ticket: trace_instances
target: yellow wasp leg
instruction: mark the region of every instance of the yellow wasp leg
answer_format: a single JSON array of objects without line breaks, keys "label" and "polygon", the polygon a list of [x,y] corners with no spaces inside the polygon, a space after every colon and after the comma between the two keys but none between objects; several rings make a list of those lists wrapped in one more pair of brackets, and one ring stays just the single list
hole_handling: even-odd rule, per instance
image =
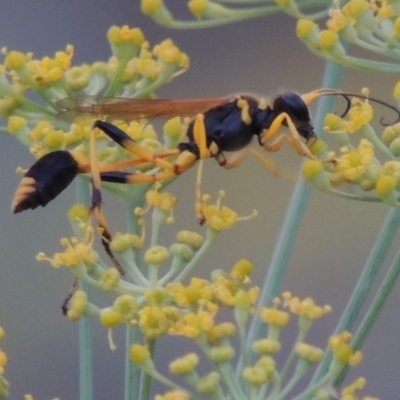
[{"label": "yellow wasp leg", "polygon": [[233,153],[228,157],[230,158],[226,158],[224,154],[222,153],[217,154],[215,157],[219,165],[223,167],[225,169],[231,169],[236,167],[241,164],[244,158],[245,154],[245,150],[238,150]]},{"label": "yellow wasp leg", "polygon": [[207,137],[204,122],[204,114],[198,114],[195,119],[194,122],[193,129],[194,139],[196,144],[199,149],[201,159],[209,158],[211,157],[211,153],[208,147],[207,146]]},{"label": "yellow wasp leg", "polygon": [[168,169],[172,170],[174,167],[173,163],[170,162],[161,158],[158,158],[152,154],[129,136],[119,128],[112,124],[105,121],[98,120],[94,123],[93,127],[101,130],[113,141],[141,159],[143,159],[148,162],[162,169]]},{"label": "yellow wasp leg", "polygon": [[[197,157],[192,153],[188,151],[183,151],[178,157],[174,164],[173,163],[174,169],[163,170],[152,174],[138,173],[126,174],[122,183],[130,184],[151,183],[159,182],[167,180],[172,179],[186,171],[192,167],[197,160]],[[107,179],[107,181],[112,181],[112,179]]]},{"label": "yellow wasp leg", "polygon": [[[308,157],[309,159],[319,160],[319,158],[313,155],[306,145],[301,141],[301,137],[289,115],[286,113],[280,113],[275,119],[268,130],[266,131],[261,138],[262,147],[263,147],[268,151],[273,152],[278,151],[281,147],[284,141],[287,141],[291,146],[299,155]],[[270,140],[275,136],[276,136],[283,124],[283,122],[286,122],[290,132],[291,136],[283,134],[278,135],[273,142],[267,143]]]},{"label": "yellow wasp leg", "polygon": [[[117,162],[110,164],[98,164],[98,169],[100,173],[112,172],[119,171],[133,167],[144,164],[149,162],[144,159],[135,159],[133,160],[128,160]],[[179,149],[172,149],[168,150],[154,154],[152,155],[157,158],[166,158],[176,156],[180,154]],[[91,172],[91,167],[90,163],[88,164],[82,165],[78,168],[80,173],[87,173]]]}]

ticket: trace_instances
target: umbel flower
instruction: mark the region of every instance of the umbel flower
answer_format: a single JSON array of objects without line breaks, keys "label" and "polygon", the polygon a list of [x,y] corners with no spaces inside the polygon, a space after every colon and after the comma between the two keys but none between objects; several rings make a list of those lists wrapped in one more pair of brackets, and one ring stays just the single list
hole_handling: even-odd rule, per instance
[{"label": "umbel flower", "polygon": [[[96,319],[107,329],[110,350],[118,348],[112,337],[113,330],[123,326],[128,332],[126,355],[127,392],[138,391],[135,370],[141,370],[141,399],[151,398],[151,381],[157,380],[171,390],[155,399],[216,398],[259,399],[268,397],[282,399],[327,398],[334,390],[334,384],[347,369],[361,362],[361,354],[346,329],[328,339],[328,352],[307,342],[307,335],[314,322],[330,311],[330,306],[318,306],[310,297],[302,300],[286,292],[265,308],[257,304],[261,289],[251,285],[252,263],[242,259],[228,272],[215,270],[209,279],[191,278],[185,281],[200,263],[202,257],[222,231],[233,227],[242,217],[222,203],[225,192],[221,191],[215,203],[205,194],[195,206],[204,219],[204,235],[181,229],[167,246],[160,241],[159,234],[164,225],[173,223],[177,198],[158,184],[135,185],[131,187],[110,184],[103,186],[124,199],[128,214],[128,227],[110,237],[104,237],[104,230],[93,228],[92,214],[87,204],[74,204],[67,215],[73,231],[72,237],[63,237],[60,242],[62,249],[50,256],[39,252],[37,260],[49,263],[53,268],[68,268],[79,282],[64,308],[69,320],[82,322],[88,318]],[[152,98],[155,90],[187,69],[189,59],[169,39],[151,49],[140,30],[136,29],[112,27],[107,34],[113,55],[107,62],[72,66],[73,47],[69,46],[54,56],[35,61],[33,55],[3,49],[4,63],[0,69],[0,113],[6,121],[7,131],[28,147],[36,158],[57,150],[67,150],[89,163],[93,116],[77,115],[70,111],[60,114],[65,109],[73,109],[75,105],[95,103],[104,97]],[[313,159],[318,174],[309,173],[309,181],[321,173],[328,187],[350,181],[360,183],[376,161],[369,142],[362,141],[356,151],[349,146],[334,165],[326,166]],[[163,125],[163,140],[146,121],[112,121],[150,153],[174,148],[185,133],[188,121],[175,117]],[[187,340],[193,343],[195,351],[180,355],[171,361],[169,368],[172,378],[160,373],[155,350],[156,344],[168,336],[174,340]],[[96,160],[100,163],[125,163],[132,155],[99,133],[96,137]],[[349,121],[343,119],[337,126],[339,133],[362,130],[370,122],[368,100],[358,102],[348,114]],[[283,366],[276,357],[283,345],[281,332],[291,319],[298,319],[298,335]],[[215,3],[192,1],[190,7],[196,16],[219,15],[226,19],[224,7],[215,7]],[[118,260],[119,269],[95,249],[96,237],[102,237]],[[357,399],[357,392],[366,383],[361,378],[335,396],[344,400]],[[143,10],[156,19],[166,12],[162,2],[142,2]],[[315,364],[326,363],[318,380],[312,381],[302,389],[300,384]],[[108,293],[112,299],[107,305],[99,306],[91,297],[88,286]],[[249,342],[247,331],[250,322],[254,320],[263,325],[266,335],[260,334]],[[275,7],[295,12],[291,2],[280,2]],[[145,173],[155,167],[142,162],[138,168]],[[33,102],[28,95],[33,90],[43,102]],[[202,361],[210,367],[205,373],[199,366]],[[90,377],[85,374],[80,381],[89,385]],[[378,176],[374,189],[383,186]],[[224,316],[224,311],[230,313],[229,319]]]},{"label": "umbel flower", "polygon": [[[327,134],[336,137],[341,146],[339,155],[331,152],[330,156],[335,158],[336,162],[327,168],[321,163],[315,160],[306,161],[303,167],[303,173],[306,179],[313,183],[319,189],[329,193],[350,199],[375,202],[384,202],[393,207],[399,207],[399,179],[400,163],[397,158],[399,154],[397,150],[397,133],[399,122],[389,125],[381,120],[381,133],[376,132],[372,124],[373,116],[373,109],[367,98],[363,100],[355,98],[346,118],[341,118],[334,114],[326,114],[324,130]],[[338,189],[345,184],[349,184],[359,189],[359,193],[351,193]],[[398,83],[394,90],[394,98],[398,98],[396,93],[399,89]]]},{"label": "umbel flower", "polygon": [[[114,26],[108,32],[108,38],[113,54],[107,62],[98,62],[76,66],[72,65],[74,46],[68,45],[64,51],[59,51],[51,58],[35,59],[32,53],[24,54],[20,52],[3,49],[4,61],[0,69],[0,114],[6,121],[7,131],[28,147],[35,157],[40,157],[51,151],[68,149],[87,153],[89,139],[93,118],[82,118],[71,123],[64,120],[73,120],[74,115],[63,114],[60,118],[60,112],[69,106],[94,102],[100,97],[126,97],[136,98],[151,97],[158,87],[170,81],[188,68],[188,57],[177,48],[171,40],[166,40],[152,49],[139,28],[131,29],[126,26],[121,28]],[[153,128],[142,121],[121,126],[132,138],[143,143],[144,146],[154,151],[161,147]],[[98,147],[100,160],[107,162],[128,157],[123,149],[110,147],[108,137],[98,134]],[[176,136],[180,126],[178,120],[173,127],[171,122],[165,127],[166,131]],[[32,90],[41,99],[41,103],[30,100]]]}]

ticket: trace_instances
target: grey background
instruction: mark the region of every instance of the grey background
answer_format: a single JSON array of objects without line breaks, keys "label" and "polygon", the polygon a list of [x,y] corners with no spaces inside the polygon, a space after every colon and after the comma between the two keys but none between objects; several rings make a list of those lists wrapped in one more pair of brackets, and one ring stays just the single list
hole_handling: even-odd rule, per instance
[{"label": "grey background", "polygon": [[[38,58],[64,48],[67,43],[75,44],[75,64],[108,59],[109,47],[105,37],[107,29],[113,24],[139,26],[152,45],[169,36],[191,56],[191,67],[188,72],[161,90],[160,96],[176,98],[223,96],[242,91],[271,96],[285,89],[307,92],[320,86],[325,63],[311,55],[295,37],[295,22],[283,15],[200,31],[174,31],[160,27],[140,14],[138,2],[131,0],[111,1],[3,0],[0,4],[0,45],[23,51],[33,51]],[[70,189],[46,208],[13,216],[10,212],[11,197],[20,179],[14,172],[17,166],[28,167],[33,161],[27,150],[6,135],[1,138],[0,249],[0,323],[7,331],[7,339],[1,344],[9,358],[5,375],[12,385],[11,399],[22,399],[25,393],[32,393],[36,399],[76,399],[78,395],[77,348],[77,326],[62,316],[59,307],[69,287],[71,279],[67,271],[54,271],[46,265],[35,261],[36,252],[43,251],[50,254],[59,249],[59,238],[72,234],[64,216],[74,197],[74,188]],[[335,325],[366,259],[388,209],[385,205],[365,204],[346,201],[313,191],[283,286],[299,296],[312,296],[320,303],[332,305],[334,312],[316,325],[310,337],[314,343],[322,346]],[[253,159],[247,158],[241,167],[233,171],[224,171],[214,162],[208,162],[204,180],[205,191],[215,196],[221,187],[227,190],[226,203],[243,215],[255,208],[259,211],[259,217],[223,233],[202,263],[201,276],[207,277],[211,268],[229,268],[239,258],[249,258],[256,266],[255,283],[263,278],[270,259],[283,221],[294,183],[273,177]],[[368,379],[366,393],[385,399],[398,399],[399,345],[398,303],[400,294],[398,288],[380,318],[375,330],[364,347],[365,361],[351,376],[365,375]],[[115,354],[108,350],[106,331],[95,323],[95,399],[100,400],[122,398],[122,372],[123,339],[119,332],[115,334],[119,348]],[[168,237],[180,228],[203,230],[196,224],[192,207],[194,196],[194,171],[190,171],[170,186],[171,191],[179,196],[180,204],[176,216],[177,224],[165,230],[161,242],[169,245]],[[347,91],[356,91],[367,84],[375,96],[389,100],[396,77],[385,75],[379,76],[355,71],[346,71],[342,87]],[[297,170],[302,162],[289,148],[274,156],[277,163]],[[176,352],[176,340],[162,342],[157,351],[164,365]],[[106,204],[106,210],[113,219],[114,230],[123,226],[123,213],[111,199]]]}]

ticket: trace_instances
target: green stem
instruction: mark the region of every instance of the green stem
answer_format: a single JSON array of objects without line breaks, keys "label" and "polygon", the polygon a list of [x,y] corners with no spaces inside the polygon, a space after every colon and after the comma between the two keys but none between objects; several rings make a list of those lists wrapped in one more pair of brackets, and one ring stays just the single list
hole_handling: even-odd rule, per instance
[{"label": "green stem", "polygon": [[[140,391],[139,400],[150,400],[151,396],[151,390],[153,381],[153,377],[149,374],[145,372],[141,375],[140,387]],[[151,340],[148,340],[149,349],[151,356],[152,360],[154,354],[156,341],[153,339],[149,339]]]},{"label": "green stem", "polygon": [[[79,384],[80,400],[93,400],[93,373],[92,368],[93,364],[92,355],[92,335],[91,326],[89,318],[85,317],[79,320],[78,325],[79,351]],[[82,179],[78,179],[76,185],[76,197],[78,203],[90,204],[90,195],[88,183]],[[80,289],[89,294],[89,285],[80,278],[79,283]]]},{"label": "green stem", "polygon": [[[138,382],[140,381],[140,370],[136,363],[132,362],[129,357],[131,345],[139,341],[139,333],[138,328],[133,328],[127,324],[125,336],[125,363],[124,386],[124,400],[130,400],[138,398],[139,390]],[[140,235],[140,228],[138,222],[138,217],[134,212],[133,200],[129,197],[124,197],[125,202],[127,221],[127,232]],[[134,252],[133,256],[135,264],[139,261],[139,252]]]},{"label": "green stem", "polygon": [[[380,314],[382,309],[389,297],[395,285],[400,274],[400,249],[396,254],[394,259],[387,273],[363,319],[357,331],[352,340],[351,345],[354,350],[360,349],[365,341],[376,322]],[[342,383],[346,375],[349,366],[346,366],[335,380],[334,384],[336,388]],[[399,211],[396,216],[398,217]],[[392,232],[394,238],[394,232]]]},{"label": "green stem", "polygon": [[[312,187],[299,180],[295,187],[289,207],[278,241],[265,281],[258,304],[258,308],[271,304],[272,299],[280,292],[282,282],[295,240],[298,231],[300,226],[305,209]],[[329,62],[327,63],[322,84],[322,87],[327,87],[334,88],[338,86],[342,75],[342,67],[338,64]],[[325,116],[332,107],[333,102],[333,98],[329,96],[325,96],[319,101],[316,114],[315,126],[318,133],[322,132],[323,125]],[[247,343],[248,349],[256,338],[265,335],[266,327],[259,318],[253,318],[249,331]]]},{"label": "green stem", "polygon": [[[382,227],[362,273],[359,278],[355,288],[336,328],[335,333],[341,332],[352,328],[361,310],[370,291],[372,285],[378,273],[388,251],[395,237],[395,234],[399,227],[400,223],[400,210],[396,208],[391,208]],[[322,361],[315,372],[310,384],[311,386],[325,374],[330,364],[332,356],[330,351],[327,351]]]},{"label": "green stem", "polygon": [[140,378],[140,370],[136,364],[130,360],[129,355],[131,346],[138,341],[138,329],[127,325],[126,329],[125,348],[125,364],[124,387],[124,400],[130,400],[138,398],[139,388],[137,384]]},{"label": "green stem", "polygon": [[206,253],[208,249],[216,238],[218,237],[219,231],[208,229],[206,239],[201,247],[192,259],[185,267],[180,273],[173,281],[173,283],[180,282],[188,275],[197,264],[201,257]]}]

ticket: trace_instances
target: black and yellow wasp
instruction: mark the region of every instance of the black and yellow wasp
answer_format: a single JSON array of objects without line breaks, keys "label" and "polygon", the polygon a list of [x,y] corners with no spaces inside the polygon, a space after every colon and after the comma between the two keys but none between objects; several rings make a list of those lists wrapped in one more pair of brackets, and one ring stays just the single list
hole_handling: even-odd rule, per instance
[{"label": "black and yellow wasp", "polygon": [[[78,174],[92,172],[92,175],[98,174],[101,181],[130,184],[161,181],[170,179],[188,170],[200,159],[213,158],[224,168],[232,168],[240,162],[241,156],[226,157],[226,153],[237,153],[247,147],[255,135],[260,146],[269,152],[278,151],[285,140],[300,155],[315,159],[307,144],[316,139],[307,105],[319,97],[328,95],[343,96],[349,102],[347,94],[330,89],[320,89],[303,95],[285,93],[276,97],[271,104],[246,95],[240,95],[227,99],[222,98],[187,100],[146,99],[142,100],[117,98],[96,104],[68,106],[67,112],[113,118],[147,119],[157,117],[172,117],[177,116],[194,118],[187,128],[186,138],[174,149],[155,154],[151,154],[116,126],[106,121],[98,120],[94,123],[93,128],[98,128],[119,145],[125,148],[135,156],[132,160],[108,165],[98,165],[93,154],[90,162],[80,154],[74,151],[61,150],[52,152],[38,159],[26,173],[15,193],[11,210],[16,213],[46,205],[63,191],[74,179]],[[124,172],[123,170],[145,162],[150,163],[160,168],[153,174],[145,174],[137,172]],[[280,132],[283,126],[288,128],[289,134]],[[175,162],[170,162],[165,159],[176,155]]]},{"label": "black and yellow wasp", "polygon": [[[26,173],[15,193],[12,204],[12,211],[16,213],[46,205],[63,191],[79,173],[92,173],[92,211],[103,230],[103,242],[107,252],[111,255],[108,243],[111,237],[101,207],[101,181],[125,184],[151,183],[169,180],[188,170],[199,160],[213,158],[224,168],[231,168],[240,163],[242,152],[250,143],[255,135],[260,146],[268,152],[277,152],[285,141],[300,155],[313,159],[318,158],[310,152],[309,145],[317,138],[311,122],[308,105],[321,96],[341,96],[347,100],[347,106],[342,117],[349,111],[351,97],[366,99],[366,96],[346,93],[330,89],[319,89],[306,94],[284,93],[277,96],[271,103],[245,95],[238,95],[228,99],[220,98],[190,100],[136,99],[115,98],[94,104],[75,104],[68,101],[58,103],[67,113],[92,115],[118,119],[147,119],[157,117],[173,117],[177,116],[193,118],[188,126],[185,139],[174,149],[152,154],[116,126],[100,119],[94,123],[91,136],[90,161],[81,153],[74,151],[54,151],[38,159]],[[96,155],[95,129],[100,129],[114,141],[134,155],[131,160],[110,164],[99,164]],[[158,168],[152,173],[131,172],[131,168],[143,163],[149,163]],[[368,98],[386,106],[400,114],[397,109],[379,100]],[[288,133],[282,133],[282,127],[287,127]],[[198,173],[197,187],[201,186]],[[233,153],[229,158],[226,153]]]}]

